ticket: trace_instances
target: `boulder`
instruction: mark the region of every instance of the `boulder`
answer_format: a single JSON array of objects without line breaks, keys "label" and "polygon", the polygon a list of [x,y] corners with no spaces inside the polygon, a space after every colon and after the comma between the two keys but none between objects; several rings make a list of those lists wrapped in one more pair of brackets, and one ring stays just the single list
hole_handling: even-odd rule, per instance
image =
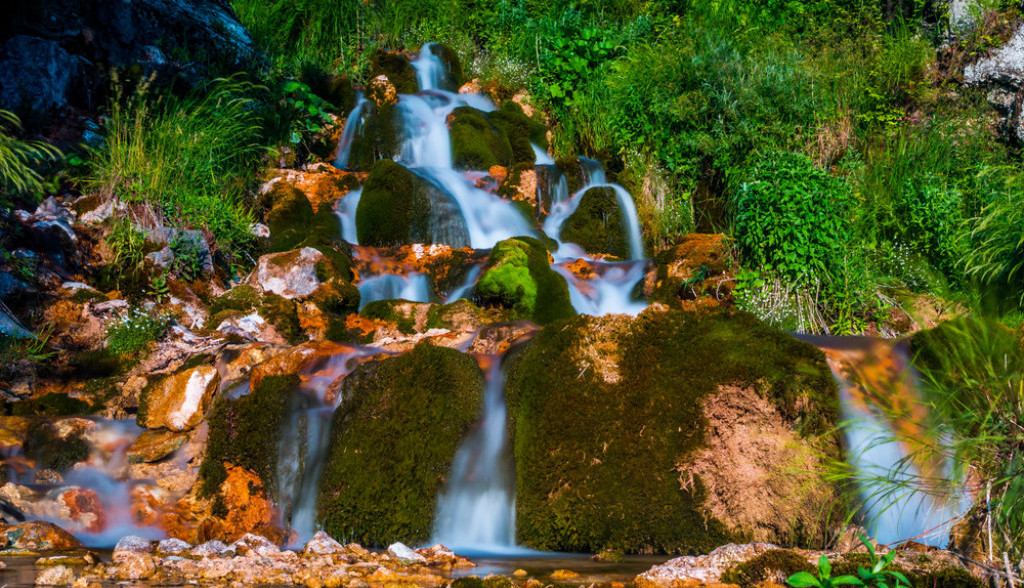
[{"label": "boulder", "polygon": [[263,536],[250,533],[246,533],[231,545],[237,554],[244,556],[269,557],[277,556],[281,551],[279,547]]},{"label": "boulder", "polygon": [[715,300],[729,299],[736,283],[730,276],[739,265],[727,235],[721,234],[691,233],[680,237],[673,246],[655,255],[656,270],[644,285],[644,293],[650,300],[664,303],[670,306],[678,306],[680,300],[691,300],[703,297],[709,297]]},{"label": "boulder", "polygon": [[461,215],[455,213],[448,197],[432,198],[433,188],[426,182],[401,165],[389,160],[380,160],[375,163],[365,184],[356,211],[356,225],[359,244],[364,246],[387,247],[424,243],[444,243],[457,248],[469,245],[468,233]]},{"label": "boulder", "polygon": [[752,559],[757,555],[778,548],[774,545],[763,543],[742,544],[727,544],[716,548],[707,555],[699,556],[683,556],[654,567],[636,577],[635,582],[638,588],[673,588],[689,585],[716,584],[721,581],[723,573],[736,564]]},{"label": "boulder", "polygon": [[158,553],[168,555],[178,555],[190,551],[193,546],[187,542],[174,538],[168,538],[160,541],[157,546],[156,551]]},{"label": "boulder", "polygon": [[192,368],[187,368],[167,377],[155,381],[143,390],[140,397],[137,421],[139,425],[151,429],[163,428],[175,432],[181,432],[193,429],[202,421],[219,385],[220,379],[216,368],[207,364]]},{"label": "boulder", "polygon": [[484,384],[482,373],[472,358],[458,351],[422,343],[406,354],[373,359],[361,364],[343,380],[341,396],[346,399],[337,410],[332,424],[330,448],[322,479],[319,513],[324,529],[332,535],[381,546],[396,540],[422,542],[430,537],[437,497],[465,431],[478,418]]},{"label": "boulder", "polygon": [[150,463],[158,461],[173,454],[184,444],[188,437],[186,434],[165,430],[150,430],[143,431],[128,450],[127,456],[130,463]]},{"label": "boulder", "polygon": [[611,187],[594,187],[587,190],[581,197],[577,209],[565,220],[558,237],[561,241],[576,243],[588,253],[609,255],[628,260],[631,254],[625,216],[619,205],[615,189]]},{"label": "boulder", "polygon": [[23,35],[16,35],[5,42],[3,56],[0,60],[0,103],[5,109],[43,111],[66,106],[79,66],[79,60],[63,49],[56,41]]},{"label": "boulder", "polygon": [[964,80],[967,84],[988,88],[988,99],[1005,117],[1004,123],[1018,142],[1024,142],[1024,111],[1022,113],[1020,91],[1024,86],[1024,26],[1020,26],[1007,43],[973,64],[967,66],[964,71]]},{"label": "boulder", "polygon": [[273,293],[290,300],[307,297],[313,293],[322,283],[318,276],[317,265],[325,259],[324,255],[316,249],[308,247],[297,250],[261,256],[249,283],[265,292]]},{"label": "boulder", "polygon": [[[468,106],[463,106],[453,110],[448,119],[451,141],[452,154],[454,167],[459,170],[487,170],[494,166],[510,167],[515,161],[514,152],[508,136],[488,118],[488,113]],[[531,148],[530,153],[532,163],[533,152]]]},{"label": "boulder", "polygon": [[154,542],[136,535],[131,535],[120,538],[115,546],[111,557],[114,562],[119,562],[124,560],[142,555],[147,555],[153,552],[155,548]]},{"label": "boulder", "polygon": [[312,538],[307,543],[302,552],[307,555],[331,555],[345,552],[344,546],[335,540],[322,530],[316,532]]},{"label": "boulder", "polygon": [[383,75],[390,83],[398,94],[414,94],[419,90],[416,71],[408,57],[403,54],[379,49],[371,55],[369,79],[373,80]]},{"label": "boulder", "polygon": [[391,543],[387,550],[387,554],[397,560],[403,565],[425,564],[427,561],[425,557],[410,548],[401,542]]},{"label": "boulder", "polygon": [[5,528],[0,535],[0,547],[7,549],[13,548],[40,551],[81,549],[82,545],[74,536],[53,523],[42,521],[31,521]]},{"label": "boulder", "polygon": [[[632,553],[704,551],[742,537],[785,544],[800,536],[806,544],[823,544],[832,533],[828,513],[843,514],[839,489],[820,475],[829,458],[839,459],[839,439],[833,432],[838,413],[838,391],[822,352],[743,313],[690,313],[651,307],[634,319],[620,314],[597,318],[583,315],[548,325],[508,361],[506,386],[517,476],[517,534],[523,545],[545,550],[596,552],[610,545]],[[792,471],[808,472],[804,477],[794,477]]]},{"label": "boulder", "polygon": [[72,568],[64,565],[58,565],[54,566],[46,567],[40,571],[35,580],[35,585],[40,586],[67,586],[73,584],[76,578],[75,574]]},{"label": "boulder", "polygon": [[565,279],[550,268],[550,254],[540,241],[526,237],[518,237],[500,242],[494,247],[481,276],[475,287],[476,299],[483,307],[497,307],[510,310],[513,318],[525,318],[543,324],[575,314],[570,300],[568,287]]}]

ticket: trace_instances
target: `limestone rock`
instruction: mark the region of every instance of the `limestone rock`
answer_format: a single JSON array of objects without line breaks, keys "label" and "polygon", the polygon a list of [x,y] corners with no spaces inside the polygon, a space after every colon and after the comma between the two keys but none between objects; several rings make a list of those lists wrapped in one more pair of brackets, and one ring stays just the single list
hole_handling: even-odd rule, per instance
[{"label": "limestone rock", "polygon": [[242,555],[254,555],[260,557],[273,557],[281,553],[280,548],[265,537],[251,533],[246,533],[231,545],[237,554]]},{"label": "limestone rock", "polygon": [[404,565],[425,564],[427,560],[424,556],[413,550],[401,542],[397,542],[390,545],[387,550],[387,553]]},{"label": "limestone rock", "polygon": [[322,252],[310,247],[306,247],[302,249],[266,255],[259,258],[256,270],[250,279],[250,283],[266,292],[270,292],[288,299],[303,298],[312,294],[322,283],[317,275],[316,265],[324,259]]},{"label": "limestone rock", "polygon": [[176,452],[187,440],[187,434],[166,430],[151,430],[143,431],[128,450],[127,456],[130,463],[151,463],[162,459]]},{"label": "limestone rock", "polygon": [[655,566],[635,578],[635,582],[638,588],[672,588],[695,584],[714,584],[720,582],[722,573],[733,566],[771,549],[778,549],[775,545],[764,543],[753,543],[744,545],[729,544],[716,548],[707,555],[699,556],[685,556],[673,559],[663,564]]},{"label": "limestone rock", "polygon": [[191,550],[193,546],[187,542],[174,538],[170,538],[159,541],[156,551],[159,553],[169,555],[177,555]]},{"label": "limestone rock", "polygon": [[119,562],[131,558],[152,553],[154,550],[154,542],[136,535],[130,535],[121,538],[115,546],[112,557],[113,562]]},{"label": "limestone rock", "polygon": [[144,391],[140,403],[138,421],[140,425],[151,429],[164,428],[176,432],[189,431],[201,422],[218,387],[220,377],[213,366],[201,366],[184,370],[162,380]]},{"label": "limestone rock", "polygon": [[316,532],[303,549],[303,553],[309,555],[331,555],[344,552],[344,547],[322,530]]},{"label": "limestone rock", "polygon": [[42,570],[36,578],[35,583],[38,586],[64,586],[71,585],[75,580],[75,575],[73,570],[69,567],[62,565],[47,567]]}]

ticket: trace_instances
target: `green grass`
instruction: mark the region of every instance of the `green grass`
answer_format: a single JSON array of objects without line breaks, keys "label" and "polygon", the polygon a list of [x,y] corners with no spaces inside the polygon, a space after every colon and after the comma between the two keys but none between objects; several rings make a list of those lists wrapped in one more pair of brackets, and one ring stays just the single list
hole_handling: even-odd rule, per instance
[{"label": "green grass", "polygon": [[254,219],[247,202],[247,187],[255,178],[261,155],[261,123],[254,98],[257,89],[240,79],[215,81],[182,97],[150,94],[147,83],[141,84],[134,94],[126,99],[114,98],[106,120],[103,143],[89,161],[90,174],[86,183],[104,194],[130,203],[146,205],[155,216],[171,226],[209,230],[220,249],[231,252],[248,247],[252,239],[247,230]]}]

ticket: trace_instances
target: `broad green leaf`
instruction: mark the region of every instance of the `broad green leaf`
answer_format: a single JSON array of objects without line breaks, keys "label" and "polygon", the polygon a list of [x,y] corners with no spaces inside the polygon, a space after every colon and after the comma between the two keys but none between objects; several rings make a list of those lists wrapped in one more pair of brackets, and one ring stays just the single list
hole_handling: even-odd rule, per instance
[{"label": "broad green leaf", "polygon": [[821,588],[821,584],[818,579],[808,572],[799,572],[794,574],[787,579],[787,583],[794,588]]}]

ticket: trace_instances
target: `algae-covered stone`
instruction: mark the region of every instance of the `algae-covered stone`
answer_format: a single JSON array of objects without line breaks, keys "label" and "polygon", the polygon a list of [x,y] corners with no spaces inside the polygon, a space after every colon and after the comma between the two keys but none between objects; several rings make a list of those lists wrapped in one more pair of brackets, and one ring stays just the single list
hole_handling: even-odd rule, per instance
[{"label": "algae-covered stone", "polygon": [[267,376],[260,379],[249,394],[234,399],[219,397],[210,412],[208,441],[204,460],[200,468],[201,493],[208,497],[218,491],[227,477],[225,462],[254,471],[266,487],[275,488],[277,461],[284,419],[300,380],[296,374]]},{"label": "algae-covered stone", "polygon": [[544,550],[592,552],[609,547],[632,553],[704,551],[741,538],[781,542],[821,543],[828,515],[841,506],[836,489],[814,474],[828,457],[838,458],[838,439],[826,434],[836,424],[837,387],[820,351],[743,313],[698,314],[649,309],[636,318],[580,316],[550,324],[510,360],[506,390],[512,423],[517,482],[517,531],[521,543]]},{"label": "algae-covered stone", "polygon": [[389,52],[379,48],[371,57],[369,79],[374,79],[383,74],[393,85],[399,94],[415,94],[418,90],[418,85],[416,72],[410,61],[404,54]]},{"label": "algae-covered stone", "polygon": [[431,204],[422,181],[406,168],[390,160],[381,160],[375,163],[365,184],[356,212],[356,221],[359,243],[363,245],[383,247],[430,241],[431,228],[429,224]]},{"label": "algae-covered stone", "polygon": [[472,358],[455,350],[421,344],[405,355],[379,359],[362,364],[343,381],[341,394],[345,400],[337,410],[332,424],[330,450],[322,481],[318,512],[325,530],[332,535],[368,545],[384,546],[398,540],[419,544],[429,539],[437,495],[448,473],[458,445],[471,423],[477,418],[484,388],[483,376]]},{"label": "algae-covered stone", "polygon": [[512,310],[518,318],[528,318],[542,324],[575,314],[570,301],[568,287],[563,277],[550,268],[549,252],[539,240],[526,237],[518,237],[500,242],[493,249],[483,273],[476,286],[476,298],[484,306],[497,306]]},{"label": "algae-covered stone", "polygon": [[269,210],[266,216],[266,221],[271,233],[271,251],[287,251],[293,249],[305,239],[315,213],[310,202],[303,192],[283,181],[278,181],[261,197],[261,201]]},{"label": "algae-covered stone", "polygon": [[465,106],[454,109],[449,118],[449,122],[454,168],[462,170],[487,170],[494,166],[511,166],[514,162],[513,149],[508,137],[504,132],[489,120],[487,113],[471,107]]},{"label": "algae-covered stone", "polygon": [[577,207],[562,226],[559,238],[564,242],[571,242],[579,245],[589,254],[605,254],[627,259],[630,254],[626,224],[626,220],[618,203],[614,187],[595,187],[589,189],[583,194]]},{"label": "algae-covered stone", "polygon": [[533,163],[537,159],[532,144],[536,144],[543,149],[547,148],[546,128],[540,123],[526,116],[519,105],[511,101],[506,101],[500,108],[487,114],[487,119],[507,137],[513,154],[513,160],[517,163]]}]

